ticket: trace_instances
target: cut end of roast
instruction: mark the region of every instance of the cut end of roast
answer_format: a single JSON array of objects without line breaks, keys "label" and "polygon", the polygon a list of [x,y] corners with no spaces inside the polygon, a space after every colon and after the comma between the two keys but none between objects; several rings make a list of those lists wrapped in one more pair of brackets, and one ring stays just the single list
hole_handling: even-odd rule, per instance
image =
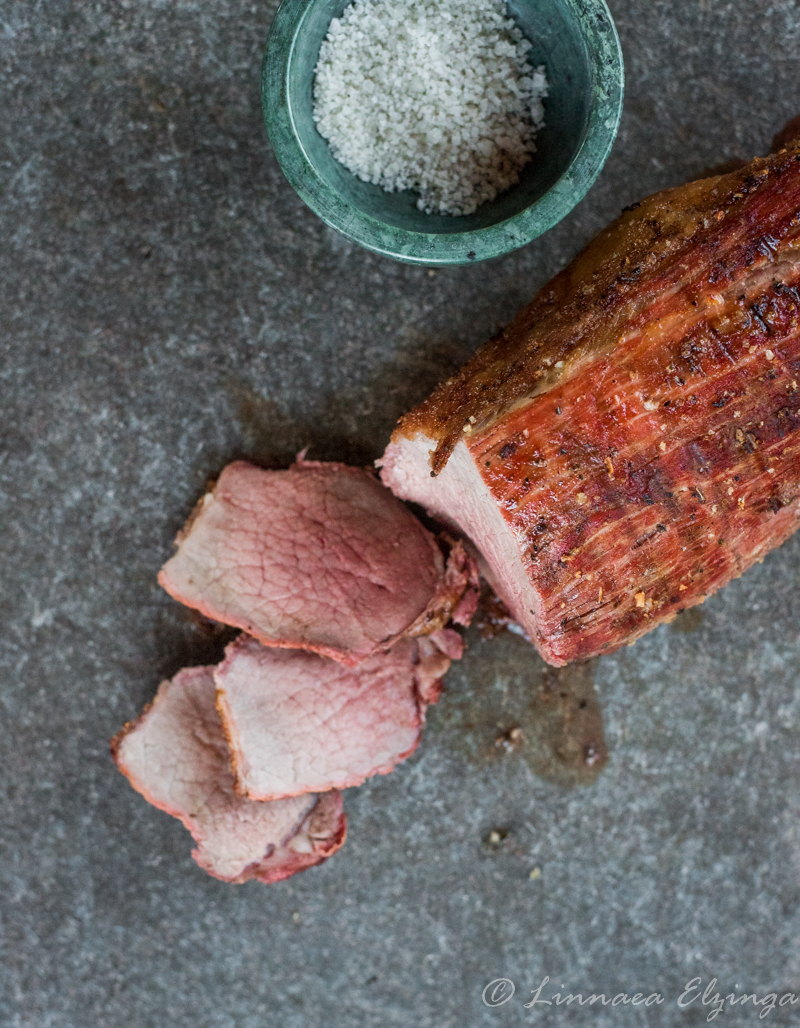
[{"label": "cut end of roast", "polygon": [[412,438],[399,435],[391,442],[382,459],[381,479],[397,496],[420,504],[434,517],[469,539],[485,561],[482,570],[493,588],[546,659],[553,663],[560,662],[537,632],[536,613],[539,600],[523,566],[519,546],[512,530],[483,479],[465,443],[458,442],[446,464],[436,477],[431,476],[430,456],[436,445],[434,440],[420,433]]}]

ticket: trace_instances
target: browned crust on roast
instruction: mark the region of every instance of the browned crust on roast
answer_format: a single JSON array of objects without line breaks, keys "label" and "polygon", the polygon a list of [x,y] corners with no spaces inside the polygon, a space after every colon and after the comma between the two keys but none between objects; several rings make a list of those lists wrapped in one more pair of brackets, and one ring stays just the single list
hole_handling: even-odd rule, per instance
[{"label": "browned crust on roast", "polygon": [[491,339],[460,372],[439,386],[427,401],[401,419],[393,438],[424,434],[437,443],[431,459],[432,475],[443,469],[454,447],[465,432],[480,431],[513,406],[567,380],[576,363],[595,354],[610,351],[617,344],[621,328],[666,288],[670,272],[678,268],[684,255],[714,248],[716,223],[730,224],[753,197],[790,169],[796,174],[800,153],[800,140],[795,140],[787,148],[726,175],[705,179],[655,194],[626,210],[578,255],[572,263],[541,290],[504,330]]}]

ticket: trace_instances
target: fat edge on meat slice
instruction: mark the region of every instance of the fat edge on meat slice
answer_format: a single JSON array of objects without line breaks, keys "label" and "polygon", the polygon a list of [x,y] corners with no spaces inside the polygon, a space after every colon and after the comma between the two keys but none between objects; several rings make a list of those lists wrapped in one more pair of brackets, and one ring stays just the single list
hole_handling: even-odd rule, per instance
[{"label": "fat edge on meat slice", "polygon": [[421,505],[471,538],[485,559],[487,577],[544,657],[554,665],[613,651],[716,591],[786,539],[797,529],[800,461],[800,140],[737,171],[655,194],[627,209],[456,375],[439,386],[428,400],[402,419],[382,460],[382,479],[397,495]]}]

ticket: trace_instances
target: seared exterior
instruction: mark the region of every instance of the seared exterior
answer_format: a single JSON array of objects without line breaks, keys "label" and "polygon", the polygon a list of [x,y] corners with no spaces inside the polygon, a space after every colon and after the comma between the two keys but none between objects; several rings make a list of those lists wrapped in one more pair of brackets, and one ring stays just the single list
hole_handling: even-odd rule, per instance
[{"label": "seared exterior", "polygon": [[[417,500],[455,525],[465,526],[452,499],[437,509],[434,486],[403,465],[404,441],[431,441],[430,475],[440,475],[458,443],[466,445],[476,471],[509,528],[536,604],[509,604],[547,660],[556,664],[612,651],[716,591],[797,529],[800,475],[800,140],[735,172],[659,193],[627,210],[457,375],[400,422],[384,461],[384,480],[404,498]],[[503,581],[503,568],[489,567],[494,578]]]}]

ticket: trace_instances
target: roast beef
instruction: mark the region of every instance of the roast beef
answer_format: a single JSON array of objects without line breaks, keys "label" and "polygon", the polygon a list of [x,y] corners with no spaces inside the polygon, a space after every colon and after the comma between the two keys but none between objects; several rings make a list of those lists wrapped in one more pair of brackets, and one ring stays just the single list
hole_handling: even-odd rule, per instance
[{"label": "roast beef", "polygon": [[456,649],[457,633],[446,630],[423,640],[401,639],[389,652],[371,655],[353,669],[310,652],[266,647],[244,634],[227,647],[225,660],[216,668],[217,703],[229,744],[239,792],[255,800],[275,800],[311,792],[358,785],[371,775],[387,773],[418,746],[425,705],[438,699],[441,677],[451,661],[438,647]]},{"label": "roast beef", "polygon": [[428,633],[442,628],[450,618],[466,624],[478,600],[477,572],[459,542],[451,545],[447,563],[435,538],[370,472],[338,464],[304,461],[302,455],[291,469],[270,472],[240,461],[226,467],[213,489],[204,496],[178,539],[178,551],[160,572],[159,582],[175,598],[215,620],[242,628],[265,645],[311,650],[353,666],[371,654],[389,648],[400,636]]},{"label": "roast beef", "polygon": [[253,802],[235,794],[230,756],[216,708],[213,668],[201,667],[181,670],[171,681],[162,683],[151,706],[136,721],[126,726],[112,741],[112,751],[119,766],[134,787],[152,804],[184,822],[198,846],[191,854],[202,868],[218,879],[239,883],[253,878],[270,884],[323,861],[343,844],[347,827],[340,794],[334,790],[321,795],[307,794],[268,803]]},{"label": "roast beef", "polygon": [[546,660],[555,665],[612,651],[713,593],[787,538],[799,525],[800,465],[800,140],[780,152],[731,173],[656,194],[625,211],[459,372],[400,423],[383,458],[382,480],[399,496],[418,503],[471,538],[483,556],[492,585]]}]

